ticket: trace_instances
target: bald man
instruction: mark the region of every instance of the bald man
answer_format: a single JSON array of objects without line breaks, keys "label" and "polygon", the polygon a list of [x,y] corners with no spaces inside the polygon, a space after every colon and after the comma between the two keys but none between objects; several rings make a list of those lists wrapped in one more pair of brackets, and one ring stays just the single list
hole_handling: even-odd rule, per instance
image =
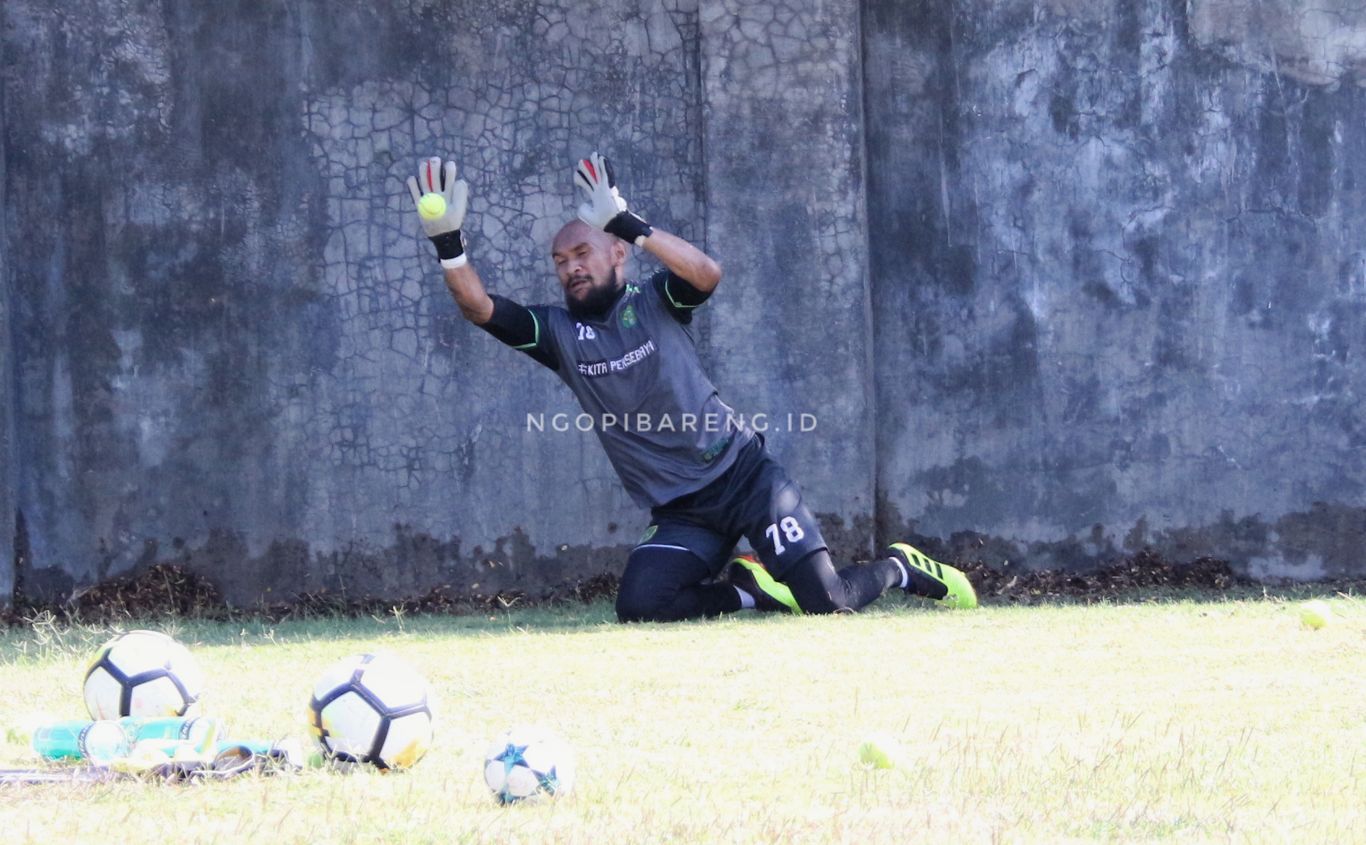
[{"label": "bald man", "polygon": [[[577,397],[627,492],[638,505],[650,509],[652,522],[628,558],[615,606],[621,621],[671,621],[750,609],[793,613],[826,613],[859,609],[895,587],[957,609],[977,606],[972,584],[959,570],[931,559],[908,544],[895,542],[884,559],[836,571],[818,524],[786,470],[765,450],[764,440],[722,400],[700,363],[691,326],[693,311],[707,301],[723,277],[718,263],[691,243],[651,225],[627,208],[607,159],[596,152],[576,164],[574,179],[585,198],[576,219],[559,229],[550,253],[564,296],[564,306],[520,304],[486,290],[466,256],[461,233],[469,190],[451,162],[428,158],[408,185],[415,204],[427,193],[442,194],[445,210],[439,217],[418,216],[442,263],[445,283],[466,318],[506,344],[556,372]],[[664,266],[641,284],[623,278],[629,245],[639,246]],[[739,538],[746,537],[755,555],[733,555]]]}]

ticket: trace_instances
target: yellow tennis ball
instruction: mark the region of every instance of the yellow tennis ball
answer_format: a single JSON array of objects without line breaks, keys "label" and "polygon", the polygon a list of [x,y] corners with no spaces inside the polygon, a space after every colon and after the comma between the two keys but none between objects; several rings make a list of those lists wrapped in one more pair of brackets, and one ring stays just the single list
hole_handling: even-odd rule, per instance
[{"label": "yellow tennis ball", "polygon": [[860,745],[858,750],[860,762],[878,769],[893,769],[896,765],[897,750],[895,744],[890,738],[880,735],[866,737]]},{"label": "yellow tennis ball", "polygon": [[1326,602],[1319,600],[1304,602],[1300,607],[1300,620],[1305,626],[1315,630],[1320,629],[1331,622],[1332,618],[1331,608]]},{"label": "yellow tennis ball", "polygon": [[418,203],[419,214],[424,218],[429,220],[438,218],[445,214],[447,207],[446,201],[442,195],[437,193],[426,193],[420,199]]}]

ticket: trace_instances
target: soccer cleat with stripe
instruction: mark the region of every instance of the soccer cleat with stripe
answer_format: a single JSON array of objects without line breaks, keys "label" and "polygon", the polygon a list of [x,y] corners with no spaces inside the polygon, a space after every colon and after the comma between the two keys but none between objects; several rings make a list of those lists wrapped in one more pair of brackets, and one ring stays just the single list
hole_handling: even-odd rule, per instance
[{"label": "soccer cleat with stripe", "polygon": [[959,609],[970,609],[978,606],[976,593],[966,575],[954,567],[935,561],[907,543],[894,543],[889,547],[893,558],[905,568],[908,576],[907,592],[935,600],[942,606]]},{"label": "soccer cleat with stripe", "polygon": [[756,609],[767,612],[781,612],[798,614],[802,612],[791,592],[787,586],[775,580],[767,571],[763,564],[750,555],[739,555],[730,562],[726,570],[725,580],[733,586],[749,594],[754,598]]}]

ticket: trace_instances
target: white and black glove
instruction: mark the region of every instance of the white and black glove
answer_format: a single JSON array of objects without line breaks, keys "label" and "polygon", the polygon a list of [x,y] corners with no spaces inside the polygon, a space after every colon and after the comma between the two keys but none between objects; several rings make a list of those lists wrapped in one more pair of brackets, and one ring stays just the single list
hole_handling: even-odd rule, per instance
[{"label": "white and black glove", "polygon": [[642,245],[645,238],[652,234],[652,227],[640,217],[628,210],[627,201],[619,194],[610,162],[596,150],[588,157],[579,161],[575,170],[575,183],[586,193],[587,201],[578,207],[578,217],[586,224],[605,231],[631,243]]},{"label": "white and black glove", "polygon": [[[457,167],[453,161],[442,162],[439,157],[431,157],[421,163],[418,178],[408,177],[407,184],[416,207],[423,231],[435,246],[442,267],[455,268],[467,263],[461,229],[467,208],[468,186],[465,181],[456,179]],[[432,199],[424,203],[424,198],[432,193],[442,198],[441,204]]]}]

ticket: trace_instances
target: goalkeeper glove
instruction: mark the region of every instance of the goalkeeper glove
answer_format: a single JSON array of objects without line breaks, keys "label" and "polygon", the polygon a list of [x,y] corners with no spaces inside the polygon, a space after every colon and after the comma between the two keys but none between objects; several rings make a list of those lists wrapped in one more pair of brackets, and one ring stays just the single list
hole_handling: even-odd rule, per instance
[{"label": "goalkeeper glove", "polygon": [[575,183],[586,193],[587,201],[578,207],[578,217],[588,225],[601,229],[626,241],[640,245],[653,232],[652,227],[637,215],[629,211],[626,200],[620,196],[609,160],[596,151],[578,162],[575,172]]},{"label": "goalkeeper glove", "polygon": [[427,217],[419,211],[419,219],[424,232],[435,246],[442,266],[449,269],[467,264],[461,227],[467,208],[468,185],[465,181],[456,179],[457,167],[453,161],[442,162],[439,157],[432,157],[421,163],[418,178],[408,177],[407,184],[415,205],[419,207],[424,194],[438,194],[443,198],[445,211],[436,217]]}]

